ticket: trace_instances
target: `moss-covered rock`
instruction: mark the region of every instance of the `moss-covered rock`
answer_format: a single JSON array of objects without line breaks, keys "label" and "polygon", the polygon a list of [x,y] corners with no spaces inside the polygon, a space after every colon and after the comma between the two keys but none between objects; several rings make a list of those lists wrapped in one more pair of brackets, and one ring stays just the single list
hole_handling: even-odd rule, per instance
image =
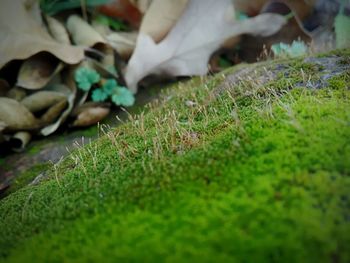
[{"label": "moss-covered rock", "polygon": [[[84,148],[78,149],[51,171],[51,179],[36,186],[26,187],[0,201],[0,228],[2,232],[0,243],[0,253],[4,262],[114,262],[118,261],[171,262],[350,262],[350,195],[350,115],[349,64],[345,63],[347,55],[340,52],[320,58],[270,62],[236,68],[207,79],[194,79],[163,94],[162,99],[150,105],[147,113],[130,117],[130,122],[106,133],[102,138]],[[319,63],[323,58],[329,59],[328,63]]]}]

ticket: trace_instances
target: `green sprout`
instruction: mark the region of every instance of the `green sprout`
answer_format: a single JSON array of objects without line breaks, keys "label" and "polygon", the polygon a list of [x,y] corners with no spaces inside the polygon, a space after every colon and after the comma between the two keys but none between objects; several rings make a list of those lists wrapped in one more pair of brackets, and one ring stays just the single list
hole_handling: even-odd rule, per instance
[{"label": "green sprout", "polygon": [[84,91],[89,91],[93,85],[99,82],[100,80],[100,76],[95,70],[84,67],[81,67],[75,71],[75,80],[77,83],[79,88]]},{"label": "green sprout", "polygon": [[113,94],[111,98],[112,100],[116,105],[128,107],[133,105],[135,101],[135,98],[132,92],[128,89],[124,87],[119,86],[115,88]]},{"label": "green sprout", "polygon": [[296,57],[304,55],[307,53],[307,49],[308,49],[305,43],[301,41],[293,41],[293,42],[291,45],[283,43],[279,43],[272,45],[271,49],[275,56],[278,57]]},{"label": "green sprout", "polygon": [[98,87],[93,90],[91,95],[92,101],[97,102],[103,102],[109,99],[117,106],[123,106],[127,107],[131,106],[135,103],[135,99],[133,94],[130,90],[125,87],[119,85],[115,79],[101,79],[100,75],[95,71],[95,70],[83,67],[76,70],[75,75],[75,81],[77,82],[78,88],[87,92],[89,91],[94,84],[98,84]]}]

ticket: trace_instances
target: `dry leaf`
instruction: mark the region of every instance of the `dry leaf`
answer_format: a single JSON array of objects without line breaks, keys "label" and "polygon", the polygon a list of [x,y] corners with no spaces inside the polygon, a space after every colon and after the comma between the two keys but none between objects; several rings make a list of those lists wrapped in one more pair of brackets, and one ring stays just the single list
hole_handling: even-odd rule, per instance
[{"label": "dry leaf", "polygon": [[96,108],[98,107],[109,108],[111,107],[111,103],[105,102],[96,102],[90,101],[78,106],[72,111],[70,116],[75,118],[84,111],[90,108]]},{"label": "dry leaf", "polygon": [[48,16],[44,17],[46,18],[47,24],[49,31],[54,39],[58,41],[57,42],[64,44],[70,44],[70,41],[68,33],[66,29],[62,23],[56,19],[52,17]]},{"label": "dry leaf", "polygon": [[31,95],[24,98],[21,102],[21,104],[25,106],[28,110],[34,113],[41,111],[48,108],[66,98],[66,96],[59,92],[53,91],[45,91],[47,90],[43,91],[36,92]]},{"label": "dry leaf", "polygon": [[22,132],[18,132],[13,135],[9,142],[12,150],[16,152],[22,152],[31,139],[31,137],[32,137],[30,133],[25,131],[20,131]]},{"label": "dry leaf", "polygon": [[10,89],[6,95],[6,97],[13,99],[17,101],[21,101],[24,97],[25,99],[26,94],[26,90],[22,89],[24,88],[17,87],[13,87],[15,88]]},{"label": "dry leaf", "polygon": [[[77,47],[61,44],[54,40],[48,33],[43,26],[39,24],[24,6],[26,0],[1,0],[0,17],[0,31],[3,37],[0,38],[0,48],[1,52],[0,61],[0,69],[9,62],[18,59],[25,59],[41,51],[46,51],[52,54],[59,59],[69,64],[75,64],[81,61],[84,57],[84,49],[81,47]],[[35,5],[39,5],[39,1],[36,1]]]},{"label": "dry leaf", "polygon": [[67,28],[72,37],[74,43],[78,45],[86,46],[87,47],[91,47],[97,44],[102,43],[106,43],[106,42],[100,34],[90,25],[79,16],[77,15],[72,15],[68,18],[67,23]]},{"label": "dry leaf", "polygon": [[102,120],[109,114],[110,110],[109,108],[101,107],[94,107],[90,108],[88,107],[83,110],[83,111],[79,113],[76,120],[74,121],[73,126],[76,127],[85,127],[90,126],[97,123]]},{"label": "dry leaf", "polygon": [[114,59],[114,50],[111,46],[107,45],[102,46],[100,49],[104,55],[102,59],[101,64],[107,69],[114,69],[115,62]]},{"label": "dry leaf", "polygon": [[151,36],[156,43],[162,40],[175,24],[186,8],[189,0],[180,0],[176,1],[170,0],[153,0],[142,21],[140,29],[140,33]]},{"label": "dry leaf", "polygon": [[98,21],[94,20],[91,23],[91,25],[94,29],[95,30],[104,38],[106,38],[112,31],[109,26],[108,24],[103,24]]},{"label": "dry leaf", "polygon": [[0,97],[0,121],[5,123],[7,126],[6,130],[11,131],[27,130],[26,131],[38,129],[40,125],[39,121],[35,118],[33,114],[24,106],[15,100],[8,98]]},{"label": "dry leaf", "polygon": [[51,134],[57,130],[60,125],[64,122],[72,111],[73,109],[77,91],[76,86],[74,79],[74,69],[72,68],[66,72],[68,73],[63,75],[63,76],[65,80],[65,85],[61,84],[56,85],[51,88],[57,92],[58,91],[66,96],[66,99],[68,103],[68,107],[63,111],[58,119],[53,123],[41,129],[40,133],[45,136],[47,136]]},{"label": "dry leaf", "polygon": [[26,10],[36,21],[39,25],[43,25],[43,18],[42,20],[40,5],[38,5],[37,0],[25,0],[23,3]]},{"label": "dry leaf", "polygon": [[278,31],[286,22],[284,16],[273,14],[263,14],[253,18],[240,21],[234,21],[234,9],[231,0],[191,0],[182,16],[163,41],[157,44],[153,40],[150,36],[141,33],[138,38],[136,48],[128,64],[125,77],[128,86],[133,92],[137,92],[137,83],[146,76],[152,74],[165,74],[171,76],[180,76],[203,75],[207,73],[207,65],[211,54],[228,38],[245,33],[250,34],[271,35]]},{"label": "dry leaf", "polygon": [[52,106],[41,116],[40,121],[42,125],[48,125],[50,124],[59,118],[59,117],[66,108],[68,104],[67,99],[65,98],[60,101]]},{"label": "dry leaf", "polygon": [[136,40],[138,35],[138,32],[115,32],[106,36],[106,38],[108,42],[118,53],[122,58],[128,58],[132,53],[135,48],[136,44]]},{"label": "dry leaf", "polygon": [[25,61],[22,64],[18,74],[17,86],[22,87],[26,89],[35,90],[40,89],[47,85],[54,76],[63,68],[63,64],[54,56],[49,53],[41,52],[31,57]]}]

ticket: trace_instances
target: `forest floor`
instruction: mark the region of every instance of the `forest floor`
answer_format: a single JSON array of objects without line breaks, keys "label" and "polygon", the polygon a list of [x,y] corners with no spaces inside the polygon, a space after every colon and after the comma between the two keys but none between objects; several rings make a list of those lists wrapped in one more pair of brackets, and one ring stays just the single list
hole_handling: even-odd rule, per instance
[{"label": "forest floor", "polygon": [[344,262],[350,262],[350,92],[349,49],[305,58],[277,60],[248,65],[240,65],[213,76],[193,79],[173,87],[162,93],[159,99],[146,106],[142,114],[129,115],[127,123],[111,129],[102,129],[98,139],[81,147],[77,147],[59,163],[49,167],[44,176],[34,184],[18,188],[0,201],[0,228],[2,232],[0,243],[0,260],[6,262],[114,262],[118,261],[137,262]]}]

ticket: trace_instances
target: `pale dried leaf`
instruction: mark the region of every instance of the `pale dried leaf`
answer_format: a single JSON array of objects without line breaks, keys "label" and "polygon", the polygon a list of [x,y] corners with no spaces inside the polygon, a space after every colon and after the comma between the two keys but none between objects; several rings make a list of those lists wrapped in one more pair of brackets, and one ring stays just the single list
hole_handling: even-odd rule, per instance
[{"label": "pale dried leaf", "polygon": [[6,130],[13,131],[26,130],[26,131],[30,130],[34,130],[40,127],[39,122],[29,110],[24,106],[15,100],[8,98],[0,97],[0,121],[5,123],[7,126]]},{"label": "pale dried leaf", "polygon": [[76,117],[84,111],[90,108],[96,108],[98,107],[109,108],[111,107],[111,103],[107,102],[100,102],[88,101],[90,102],[86,102],[76,107],[72,112],[70,116],[72,117]]},{"label": "pale dried leaf", "polygon": [[26,97],[26,90],[22,89],[24,88],[17,87],[15,87],[11,89],[7,92],[6,97],[10,98],[17,101],[21,101],[22,99]]},{"label": "pale dried leaf", "polygon": [[[176,1],[170,0],[153,0],[144,17],[140,29],[140,33],[151,36],[156,43],[162,40],[175,24],[186,8],[189,0],[180,0]],[[210,15],[209,13],[204,15]]]},{"label": "pale dried leaf", "polygon": [[95,20],[94,19],[91,23],[91,25],[94,29],[95,30],[104,38],[106,38],[112,31],[109,27],[108,25],[104,24],[101,23]]},{"label": "pale dried leaf", "polygon": [[23,62],[19,71],[16,86],[22,87],[26,89],[35,90],[40,89],[47,85],[50,81],[59,71],[63,69],[63,64],[55,57],[49,53],[41,52],[31,57]]},{"label": "pale dried leaf", "polygon": [[138,34],[137,32],[115,32],[110,34],[106,37],[106,38],[108,42],[118,53],[122,58],[126,58],[130,56],[134,50],[136,45],[136,41]]},{"label": "pale dried leaf", "polygon": [[211,54],[221,46],[228,38],[242,34],[258,34],[266,36],[273,34],[279,30],[287,22],[283,16],[274,14],[263,14],[253,18],[240,21],[234,21],[234,9],[231,0],[191,0],[187,8],[177,23],[168,34],[164,40],[157,44],[153,40],[150,36],[141,33],[138,38],[136,48],[128,64],[125,77],[128,86],[133,92],[137,92],[137,83],[146,76],[153,74],[164,74],[170,76],[180,76],[203,75],[207,73],[207,65]]},{"label": "pale dried leaf", "polygon": [[29,110],[33,113],[46,109],[66,98],[67,97],[63,94],[59,92],[55,91],[48,91],[44,90],[46,91],[39,91],[34,93],[29,96],[25,97],[21,102],[22,106],[23,105]]},{"label": "pale dried leaf", "polygon": [[[2,35],[0,39],[0,48],[1,52],[0,61],[0,68],[1,68],[10,61],[18,59],[18,60],[25,59],[41,51],[47,51],[66,63],[71,64],[75,64],[81,61],[84,57],[84,49],[81,47],[77,47],[61,44],[54,40],[48,33],[43,26],[39,24],[27,10],[24,5],[25,0],[1,0],[0,17],[0,31]],[[37,6],[40,1],[36,1]]]},{"label": "pale dried leaf", "polygon": [[42,124],[42,126],[51,124],[52,123],[57,120],[62,113],[66,108],[68,104],[68,102],[66,98],[65,98],[60,101],[52,106],[41,116],[40,120]]},{"label": "pale dried leaf", "polygon": [[91,107],[93,108],[88,108],[84,109],[81,113],[79,113],[76,120],[74,121],[73,126],[76,127],[83,127],[90,126],[97,123],[102,120],[109,114],[110,110],[109,108],[101,107]]},{"label": "pale dried leaf", "polygon": [[68,103],[68,105],[65,110],[61,113],[60,117],[53,123],[41,129],[40,133],[45,136],[47,136],[51,134],[57,130],[60,125],[64,122],[72,111],[73,109],[77,91],[76,86],[73,75],[74,75],[74,70],[70,69],[64,77],[65,81],[65,85],[61,84],[56,85],[51,88],[56,91],[60,91],[60,93],[65,95]]},{"label": "pale dried leaf", "polygon": [[24,131],[20,131],[20,132],[15,133],[10,140],[10,145],[12,150],[16,152],[22,152],[30,141],[32,137],[32,135],[28,132]]},{"label": "pale dried leaf", "polygon": [[78,45],[86,46],[87,47],[91,47],[99,43],[106,43],[106,42],[102,36],[90,25],[79,16],[77,15],[72,15],[68,18],[67,23],[67,28],[72,37],[74,43]]},{"label": "pale dried leaf", "polygon": [[47,24],[49,31],[54,39],[58,41],[57,42],[64,44],[70,44],[70,41],[68,33],[66,29],[62,23],[53,17],[47,16],[46,17]]}]

